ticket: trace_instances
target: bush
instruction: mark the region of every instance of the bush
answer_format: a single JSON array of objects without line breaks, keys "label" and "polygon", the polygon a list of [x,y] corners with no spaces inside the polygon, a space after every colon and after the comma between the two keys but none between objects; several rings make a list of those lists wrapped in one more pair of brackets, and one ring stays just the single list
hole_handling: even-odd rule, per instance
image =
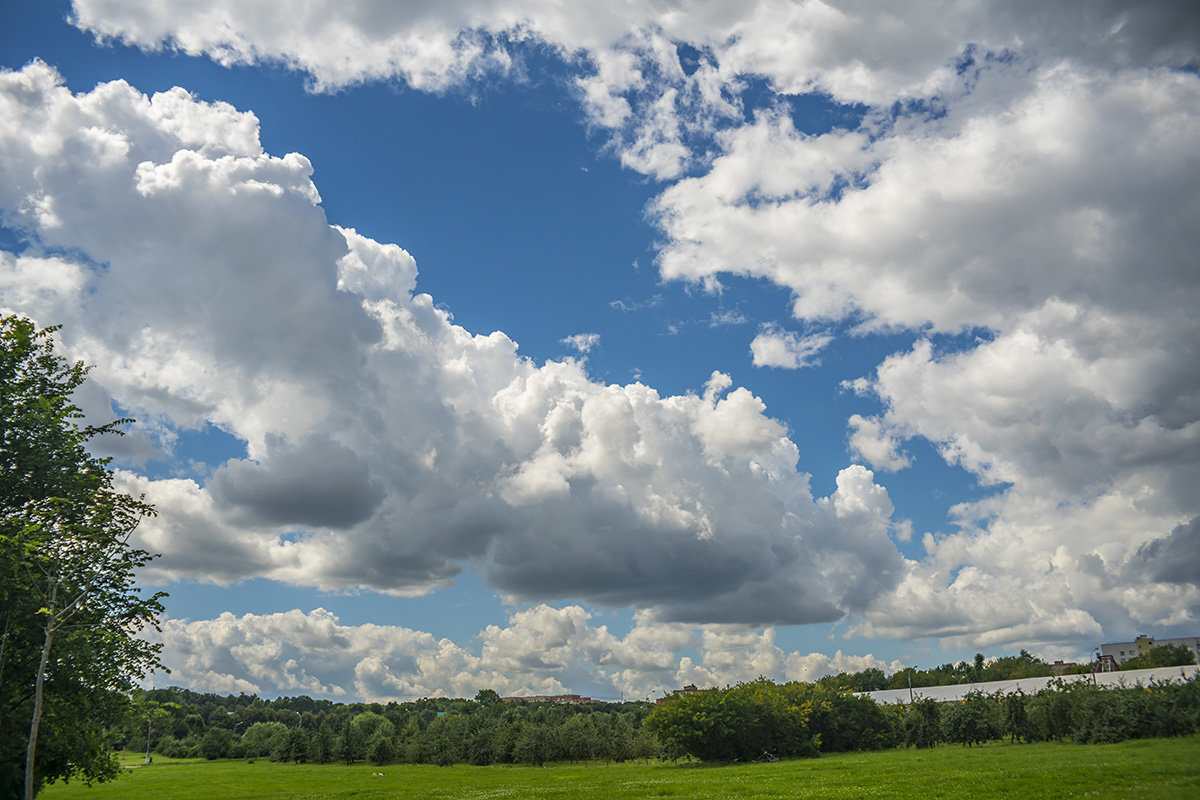
[{"label": "bush", "polygon": [[198,755],[209,760],[213,760],[230,757],[237,738],[229,731],[217,728],[210,728],[205,732],[198,745]]},{"label": "bush", "polygon": [[1137,727],[1137,700],[1128,696],[1128,690],[1109,690],[1095,689],[1085,693],[1078,693],[1073,697],[1070,712],[1072,726],[1071,737],[1077,743],[1112,743],[1122,741],[1132,736]]},{"label": "bush", "polygon": [[809,726],[820,739],[820,752],[840,752],[858,750],[875,750],[895,747],[899,741],[899,736],[893,716],[886,713],[883,708],[869,698],[858,696],[844,692],[822,692],[818,695],[820,702],[814,704]]},{"label": "bush", "polygon": [[778,685],[761,678],[755,681],[724,689],[709,689],[686,695],[678,695],[657,706],[645,720],[645,726],[662,741],[668,755],[682,753],[706,761],[754,760],[766,752],[779,756],[812,756],[818,753],[821,741],[819,733],[809,728],[810,717],[819,705],[832,702],[827,698],[818,698],[815,688],[809,684],[793,683]]}]

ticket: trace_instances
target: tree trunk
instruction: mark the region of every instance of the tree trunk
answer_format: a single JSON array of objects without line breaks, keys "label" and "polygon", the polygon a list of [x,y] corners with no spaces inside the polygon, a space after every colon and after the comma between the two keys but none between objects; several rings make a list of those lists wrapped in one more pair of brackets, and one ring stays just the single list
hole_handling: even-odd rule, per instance
[{"label": "tree trunk", "polygon": [[27,748],[25,775],[25,800],[33,800],[34,794],[34,769],[37,740],[43,701],[43,683],[52,643],[54,618],[52,613],[46,623],[44,640],[39,667],[36,675],[35,684],[34,705]]}]

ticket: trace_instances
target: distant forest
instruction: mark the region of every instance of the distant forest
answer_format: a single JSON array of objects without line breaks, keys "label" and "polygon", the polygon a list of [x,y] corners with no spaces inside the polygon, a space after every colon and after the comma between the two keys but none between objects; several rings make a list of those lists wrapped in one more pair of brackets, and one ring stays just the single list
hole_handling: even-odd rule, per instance
[{"label": "distant forest", "polygon": [[[905,706],[881,706],[855,692],[910,686],[921,687],[1051,675],[1050,665],[1024,651],[988,662],[982,657],[925,670],[905,669],[889,677],[877,669],[828,676],[811,683],[776,684],[765,679],[669,697],[660,702],[566,703],[504,700],[492,689],[481,689],[473,699],[427,698],[409,702],[344,704],[302,696],[265,700],[254,695],[216,695],[173,687],[136,692],[124,721],[108,730],[113,748],[151,752],[170,757],[255,758],[301,762],[479,764],[679,758],[731,761],[954,742],[968,745],[1000,738],[1029,741],[1067,738],[1081,742],[1194,733],[1200,728],[1200,681],[1158,685],[1149,689],[1103,689],[1088,683],[1056,683],[1034,695],[989,696],[977,693],[961,703],[942,704],[927,699]],[[1190,650],[1167,647],[1157,648],[1132,667],[1195,663]]]}]

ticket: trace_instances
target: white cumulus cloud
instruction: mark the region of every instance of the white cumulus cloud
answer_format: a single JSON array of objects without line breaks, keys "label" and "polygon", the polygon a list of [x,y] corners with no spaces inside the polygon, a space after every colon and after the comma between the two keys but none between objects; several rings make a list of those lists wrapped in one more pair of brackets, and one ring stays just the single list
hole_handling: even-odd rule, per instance
[{"label": "white cumulus cloud", "polygon": [[[501,331],[479,336],[455,325],[428,295],[414,293],[416,268],[408,252],[326,222],[308,160],[299,154],[271,155],[259,148],[254,116],[174,90],[149,97],[119,81],[73,95],[49,66],[37,63],[0,75],[0,208],[32,246],[0,263],[1,302],[49,322],[64,320],[63,343],[70,355],[99,365],[90,378],[107,397],[165,432],[211,424],[245,443],[246,455],[219,465],[207,480],[122,475],[122,484],[155,502],[161,514],[138,529],[142,544],[161,554],[152,575],[225,582],[256,576],[334,590],[359,588],[414,595],[448,584],[468,560],[482,564],[489,584],[515,598],[568,598],[653,609],[668,620],[770,624],[834,620],[897,583],[901,561],[885,532],[888,508],[846,518],[832,499],[813,497],[793,443],[759,398],[718,372],[700,395],[663,396],[649,386],[598,384],[575,361],[532,363]],[[45,257],[43,248],[79,256]]]},{"label": "white cumulus cloud", "polygon": [[[433,696],[470,697],[485,687],[507,695],[579,693],[607,700],[647,698],[689,683],[718,687],[764,675],[784,679],[812,680],[827,674],[875,667],[890,672],[903,667],[899,662],[886,663],[870,654],[860,656],[787,653],[774,644],[774,629],[753,631],[723,626],[693,626],[657,623],[640,613],[626,635],[618,637],[580,606],[536,606],[512,613],[504,625],[489,625],[477,635],[478,646],[469,646],[398,625],[348,625],[323,608],[268,614],[225,614],[206,620],[166,620],[157,638],[164,646],[163,655],[173,672],[149,678],[200,691],[293,694],[383,702]],[[684,648],[696,651],[697,657],[679,655]]]}]

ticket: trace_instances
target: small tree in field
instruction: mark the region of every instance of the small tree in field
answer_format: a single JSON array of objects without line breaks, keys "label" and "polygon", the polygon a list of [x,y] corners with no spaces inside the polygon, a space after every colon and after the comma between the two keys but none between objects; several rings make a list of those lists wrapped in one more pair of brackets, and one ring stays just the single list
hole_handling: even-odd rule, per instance
[{"label": "small tree in field", "polygon": [[100,427],[81,427],[75,423],[83,415],[70,397],[84,381],[87,369],[80,363],[70,364],[53,352],[53,329],[39,329],[28,319],[9,315],[0,320],[0,795],[31,799],[45,782],[79,776],[88,781],[112,778],[119,770],[103,740],[104,727],[119,721],[136,680],[158,665],[158,647],[135,636],[161,612],[160,593],[145,599],[134,585],[134,572],[152,557],[129,543],[139,520],[154,513],[150,505],[114,489],[107,460],[90,455],[86,445],[95,436],[114,432],[119,421]]},{"label": "small tree in field", "polygon": [[979,692],[971,692],[958,702],[950,704],[943,715],[943,730],[946,741],[970,746],[985,743],[1001,736],[1001,709],[998,700]]}]

